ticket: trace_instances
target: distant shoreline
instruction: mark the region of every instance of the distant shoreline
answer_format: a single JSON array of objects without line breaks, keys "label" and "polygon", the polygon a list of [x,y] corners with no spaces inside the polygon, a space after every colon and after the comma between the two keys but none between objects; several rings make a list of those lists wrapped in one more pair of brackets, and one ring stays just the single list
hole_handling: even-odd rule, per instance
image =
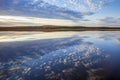
[{"label": "distant shoreline", "polygon": [[48,32],[61,31],[120,31],[120,28],[118,27],[75,27],[77,26],[70,27],[62,26],[63,27],[56,26],[58,27],[52,26],[53,27],[49,26],[40,26],[38,27],[34,26],[30,27],[32,26],[28,27],[24,26],[26,27],[0,27],[0,31],[39,31]]}]

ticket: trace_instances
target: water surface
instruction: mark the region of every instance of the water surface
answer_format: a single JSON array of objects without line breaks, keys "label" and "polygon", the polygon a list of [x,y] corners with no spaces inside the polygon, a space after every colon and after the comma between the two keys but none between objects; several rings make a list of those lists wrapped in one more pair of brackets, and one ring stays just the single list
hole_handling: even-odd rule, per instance
[{"label": "water surface", "polygon": [[85,31],[81,32],[0,32],[0,80],[119,80],[120,78],[119,76],[120,74],[120,31]]}]

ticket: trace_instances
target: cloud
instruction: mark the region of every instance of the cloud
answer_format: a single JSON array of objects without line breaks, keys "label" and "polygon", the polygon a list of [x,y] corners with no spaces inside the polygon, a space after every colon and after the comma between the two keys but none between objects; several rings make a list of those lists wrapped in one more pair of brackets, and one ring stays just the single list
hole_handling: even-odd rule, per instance
[{"label": "cloud", "polygon": [[0,26],[33,26],[48,25],[57,25],[61,26],[59,25],[64,26],[62,25],[66,26],[68,25],[71,26],[76,25],[76,23],[70,20],[58,19],[48,19],[42,18],[30,17],[16,16],[0,16]]},{"label": "cloud", "polygon": [[84,16],[88,15],[92,15],[97,11],[95,10],[101,9],[104,5],[105,4],[110,2],[111,0],[110,1],[104,0],[1,0],[0,7],[0,14],[3,15],[9,15],[24,16],[28,16],[44,18],[61,19],[78,20],[83,19]]},{"label": "cloud", "polygon": [[109,26],[114,26],[112,27],[116,26],[120,27],[120,18],[118,17],[106,17],[102,19],[98,19],[98,23],[102,25]]},{"label": "cloud", "polygon": [[81,20],[76,23],[83,26],[94,27],[120,27],[120,17],[119,16],[117,17],[106,17],[99,19],[92,20],[86,19]]}]

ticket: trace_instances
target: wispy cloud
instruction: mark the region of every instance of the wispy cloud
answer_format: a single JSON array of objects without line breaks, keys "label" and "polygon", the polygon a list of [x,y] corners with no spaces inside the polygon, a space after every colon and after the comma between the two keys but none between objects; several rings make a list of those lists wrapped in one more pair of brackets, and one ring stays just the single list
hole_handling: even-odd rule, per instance
[{"label": "wispy cloud", "polygon": [[106,17],[99,19],[92,20],[86,19],[81,20],[77,22],[79,25],[87,26],[94,27],[120,27],[120,17],[119,16],[117,17]]},{"label": "wispy cloud", "polygon": [[120,27],[120,18],[118,17],[106,17],[102,19],[98,19],[98,23],[105,26],[114,26],[112,27],[116,26]]}]

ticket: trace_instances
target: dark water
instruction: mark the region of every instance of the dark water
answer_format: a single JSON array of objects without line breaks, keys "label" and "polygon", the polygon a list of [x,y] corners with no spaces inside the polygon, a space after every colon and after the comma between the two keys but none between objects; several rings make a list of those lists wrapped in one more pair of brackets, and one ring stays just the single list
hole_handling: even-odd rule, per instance
[{"label": "dark water", "polygon": [[107,31],[101,32],[103,31],[97,31],[91,32],[93,31],[90,31],[86,32],[54,32],[50,33],[40,32],[22,32],[24,33],[16,32],[0,32],[0,80],[120,80],[120,32],[118,31],[113,31],[111,32]]}]

